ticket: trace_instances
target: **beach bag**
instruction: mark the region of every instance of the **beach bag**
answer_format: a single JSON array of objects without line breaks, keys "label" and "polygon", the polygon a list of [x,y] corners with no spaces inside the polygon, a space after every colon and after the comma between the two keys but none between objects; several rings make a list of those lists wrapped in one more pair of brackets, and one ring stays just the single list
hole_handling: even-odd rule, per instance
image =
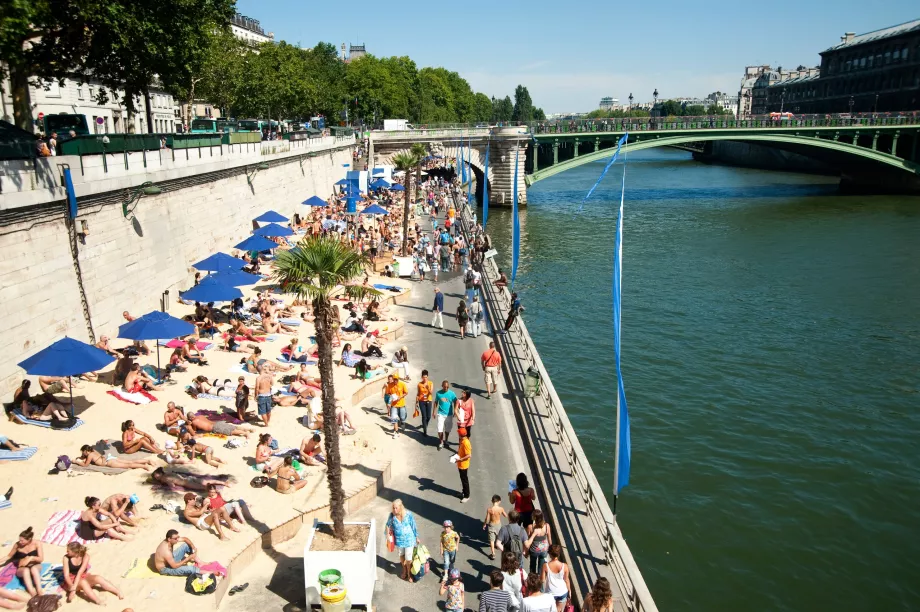
[{"label": "beach bag", "polygon": [[27,602],[27,612],[53,612],[59,609],[61,597],[58,595],[48,595],[35,596]]},{"label": "beach bag", "polygon": [[188,575],[186,581],[185,592],[195,595],[205,595],[213,593],[217,587],[217,579],[211,574],[204,575],[198,574]]},{"label": "beach bag", "polygon": [[64,455],[58,457],[54,465],[56,469],[60,472],[65,472],[70,469],[72,463],[68,456]]},{"label": "beach bag", "polygon": [[418,581],[427,574],[430,568],[429,563],[429,559],[430,555],[428,549],[423,544],[418,544],[415,548],[411,568],[413,580],[417,582]]},{"label": "beach bag", "polygon": [[69,429],[73,427],[76,423],[77,419],[73,417],[69,417],[63,420],[54,418],[50,421],[50,429]]},{"label": "beach bag", "polygon": [[264,487],[269,484],[269,478],[265,476],[257,476],[252,479],[250,484],[254,488],[260,488]]}]

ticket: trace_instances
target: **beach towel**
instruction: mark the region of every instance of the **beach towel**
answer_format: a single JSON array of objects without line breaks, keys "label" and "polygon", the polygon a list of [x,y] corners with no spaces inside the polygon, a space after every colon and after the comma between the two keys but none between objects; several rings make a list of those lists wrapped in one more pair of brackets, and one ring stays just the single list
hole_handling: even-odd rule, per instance
[{"label": "beach towel", "polygon": [[9,508],[13,505],[12,504],[9,500],[4,499],[0,499],[0,510],[4,509]]},{"label": "beach towel", "polygon": [[[229,401],[235,399],[231,396],[222,396],[204,393],[200,393],[195,396],[195,399],[220,400],[218,401]],[[187,391],[191,389],[191,386],[187,386],[186,389]]]},{"label": "beach towel", "polygon": [[[23,424],[34,425],[46,428],[51,428],[50,421],[41,421],[27,418],[22,414],[21,410],[17,409],[12,412],[14,418]],[[71,431],[82,425],[84,423],[81,419],[77,419],[74,425],[69,428],[63,429],[56,429],[56,431]]]},{"label": "beach towel", "polygon": [[118,468],[103,466],[99,466],[91,464],[86,466],[82,466],[73,462],[70,469],[76,472],[95,472],[111,475],[121,474],[129,470],[127,468]]},{"label": "beach towel", "polygon": [[311,361],[289,360],[287,353],[282,353],[277,360],[282,363],[289,364],[299,364],[304,363],[307,365],[315,365],[318,363],[315,361]]},{"label": "beach towel", "polygon": [[[63,581],[63,568],[61,564],[42,563],[40,576],[41,580],[41,588],[46,593],[52,593],[59,588]],[[10,590],[26,590],[25,586],[15,574],[15,568],[13,564],[9,564],[0,575],[0,586]],[[7,574],[6,568],[13,568],[12,575],[4,584],[4,579]]]},{"label": "beach towel", "polygon": [[[254,341],[257,342],[262,342],[267,341],[268,337],[266,336],[254,336],[253,339],[249,339],[243,336],[234,336],[235,341],[239,343],[246,342],[250,342]],[[229,332],[222,333],[222,337],[225,341],[229,336]]]},{"label": "beach towel", "polygon": [[[71,542],[88,543],[77,535],[77,530],[79,523],[81,511],[77,510],[63,510],[54,513],[49,520],[47,525],[40,539],[43,542],[59,546],[65,546]],[[106,535],[96,540],[91,540],[91,542],[108,539]]]},{"label": "beach towel", "polygon": [[225,422],[233,424],[240,424],[243,422],[233,414],[227,412],[211,410],[195,410],[196,415],[204,416],[209,420],[213,422]]},{"label": "beach towel", "polygon": [[376,289],[383,291],[390,291],[398,293],[403,292],[401,291],[405,290],[397,286],[388,285],[375,283],[373,286]]},{"label": "beach towel", "polygon": [[37,451],[37,447],[25,447],[15,451],[4,449],[0,449],[0,461],[13,461],[26,460],[32,457]]},{"label": "beach towel", "polygon": [[136,393],[131,393],[127,392],[123,389],[115,389],[107,391],[107,393],[125,402],[140,405],[144,405],[156,401],[156,397],[142,389]]},{"label": "beach towel", "polygon": [[291,318],[283,318],[278,320],[279,322],[288,326],[299,326],[303,323],[301,319]]},{"label": "beach towel", "polygon": [[216,561],[212,561],[205,564],[198,564],[198,568],[201,573],[207,573],[218,574],[222,576],[227,576],[227,569],[222,565]]},{"label": "beach towel", "polygon": [[167,577],[153,570],[152,563],[152,556],[145,559],[135,558],[126,572],[122,574],[122,578],[133,579],[146,579],[162,577]]},{"label": "beach towel", "polygon": [[[177,339],[171,340],[159,340],[157,345],[170,348],[180,348],[186,345],[187,342]],[[196,348],[201,351],[210,349],[213,347],[213,343],[199,340],[196,344]]]},{"label": "beach towel", "polygon": [[257,376],[257,373],[253,373],[246,370],[245,364],[236,363],[229,368],[229,372],[236,374],[241,374],[249,376]]}]

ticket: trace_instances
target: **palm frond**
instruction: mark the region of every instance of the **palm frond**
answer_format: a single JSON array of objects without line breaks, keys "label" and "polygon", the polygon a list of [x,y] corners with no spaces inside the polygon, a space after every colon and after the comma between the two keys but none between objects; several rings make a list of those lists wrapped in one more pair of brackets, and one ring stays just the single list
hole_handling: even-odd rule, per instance
[{"label": "palm frond", "polygon": [[399,170],[409,173],[419,162],[418,156],[415,155],[411,152],[404,152],[394,155],[391,161],[394,166]]},{"label": "palm frond", "polygon": [[410,149],[410,154],[411,154],[419,158],[419,162],[420,160],[428,155],[428,152],[424,144],[420,143],[414,143]]},{"label": "palm frond", "polygon": [[349,245],[334,238],[325,236],[314,236],[303,239],[294,249],[279,252],[276,258],[274,277],[286,292],[290,292],[307,299],[329,299],[333,290],[339,285],[345,285],[354,279],[362,275],[368,262],[367,258],[353,249]]},{"label": "palm frond", "polygon": [[372,287],[367,287],[363,285],[346,285],[344,288],[344,293],[350,298],[354,300],[362,300],[367,297],[379,297],[383,295],[382,292]]}]

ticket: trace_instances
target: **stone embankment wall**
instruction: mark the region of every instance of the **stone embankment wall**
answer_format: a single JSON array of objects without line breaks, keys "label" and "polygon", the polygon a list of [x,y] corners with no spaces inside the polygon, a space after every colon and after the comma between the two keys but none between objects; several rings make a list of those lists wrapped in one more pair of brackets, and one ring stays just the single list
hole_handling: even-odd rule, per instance
[{"label": "stone embankment wall", "polygon": [[[86,244],[78,244],[78,259],[89,315],[97,339],[102,335],[116,337],[125,309],[136,316],[160,308],[162,292],[169,291],[166,302],[171,305],[192,283],[194,271],[189,265],[217,251],[232,252],[232,246],[249,235],[253,218],[271,208],[287,216],[310,211],[299,203],[312,195],[327,196],[349,168],[353,146],[342,146],[306,156],[262,157],[272,165],[256,173],[248,184],[246,171],[253,172],[253,166],[243,167],[229,159],[220,170],[210,166],[172,181],[170,176],[149,175],[132,180],[120,189],[83,197],[78,186],[77,232],[87,222]],[[6,207],[0,194],[0,312],[3,322],[3,350],[0,356],[0,394],[6,402],[24,374],[16,363],[65,335],[87,342],[89,336],[65,213],[66,207],[57,190],[45,190],[53,194],[47,203],[21,208]],[[163,190],[162,194],[143,196],[136,204],[134,221],[124,218],[121,206],[129,189],[145,179],[155,181]]]}]

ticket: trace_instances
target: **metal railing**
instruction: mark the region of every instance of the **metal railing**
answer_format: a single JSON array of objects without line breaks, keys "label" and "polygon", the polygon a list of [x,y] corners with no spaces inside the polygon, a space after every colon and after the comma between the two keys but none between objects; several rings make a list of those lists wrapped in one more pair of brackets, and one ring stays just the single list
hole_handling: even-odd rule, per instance
[{"label": "metal railing", "polygon": [[386,131],[371,131],[371,139],[377,141],[390,140],[413,139],[423,137],[454,137],[485,136],[489,135],[491,131],[491,127],[481,127],[469,126],[467,127],[435,128],[434,129],[422,128],[416,128],[404,130]]},{"label": "metal railing", "polygon": [[[576,481],[588,515],[602,543],[605,560],[612,571],[621,592],[625,597],[624,605],[632,612],[657,612],[657,607],[619,528],[605,496],[604,490],[598,481],[584,453],[577,435],[557,394],[523,319],[519,316],[511,331],[504,335],[496,337],[505,361],[505,366],[519,384],[518,392],[523,392],[523,385],[528,367],[534,367],[540,374],[541,380],[539,399],[543,406],[537,406],[540,417],[549,420],[568,464],[571,475]],[[493,257],[483,261],[481,289],[484,294],[484,304],[492,321],[497,324],[511,307],[510,293],[504,288],[496,287],[493,282],[499,278],[497,265]],[[452,192],[461,220],[461,226],[467,238],[471,238],[470,232],[471,226],[469,208],[459,202],[456,192]]]}]

